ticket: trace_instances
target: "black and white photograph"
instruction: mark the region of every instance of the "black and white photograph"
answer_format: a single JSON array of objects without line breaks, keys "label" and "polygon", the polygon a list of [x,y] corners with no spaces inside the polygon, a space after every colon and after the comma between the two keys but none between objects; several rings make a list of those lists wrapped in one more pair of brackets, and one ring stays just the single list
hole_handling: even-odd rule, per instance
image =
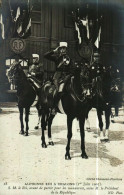
[{"label": "black and white photograph", "polygon": [[124,146],[124,0],[0,0],[0,195],[108,195],[120,195],[124,194],[124,154],[123,150]]}]

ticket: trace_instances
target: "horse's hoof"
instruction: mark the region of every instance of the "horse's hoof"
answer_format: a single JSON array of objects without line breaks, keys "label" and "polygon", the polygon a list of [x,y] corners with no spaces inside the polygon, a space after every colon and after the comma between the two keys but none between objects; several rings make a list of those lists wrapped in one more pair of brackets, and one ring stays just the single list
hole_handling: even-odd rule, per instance
[{"label": "horse's hoof", "polygon": [[110,121],[113,123],[115,123],[115,121],[113,120]]},{"label": "horse's hoof", "polygon": [[19,134],[23,135],[24,133],[24,131],[20,131]]},{"label": "horse's hoof", "polygon": [[37,126],[35,126],[34,129],[36,129],[36,130],[40,128]]},{"label": "horse's hoof", "polygon": [[103,137],[99,139],[101,140],[99,141],[104,141],[106,139]]},{"label": "horse's hoof", "polygon": [[65,160],[71,160],[71,159],[70,155],[65,154],[67,155],[65,155]]},{"label": "horse's hoof", "polygon": [[29,133],[25,132],[25,136],[28,136],[28,134]]},{"label": "horse's hoof", "polygon": [[81,153],[81,157],[85,159],[88,159],[88,157],[86,153],[82,154]]},{"label": "horse's hoof", "polygon": [[54,142],[52,141],[51,141],[47,143],[50,143],[48,144],[54,146]]},{"label": "horse's hoof", "polygon": [[100,139],[99,143],[104,143],[105,141],[105,139]]},{"label": "horse's hoof", "polygon": [[42,144],[42,148],[47,148],[47,145],[46,144]]},{"label": "horse's hoof", "polygon": [[91,128],[86,127],[88,128],[85,129],[89,132],[91,132]]},{"label": "horse's hoof", "polygon": [[110,142],[109,138],[105,138],[104,141],[106,142]]}]

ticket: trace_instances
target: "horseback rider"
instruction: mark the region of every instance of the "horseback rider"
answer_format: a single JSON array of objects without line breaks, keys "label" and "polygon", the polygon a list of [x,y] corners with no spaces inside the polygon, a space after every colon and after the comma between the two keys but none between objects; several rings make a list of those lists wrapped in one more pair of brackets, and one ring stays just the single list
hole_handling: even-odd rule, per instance
[{"label": "horseback rider", "polygon": [[40,86],[43,82],[44,71],[43,68],[43,64],[39,63],[39,55],[37,54],[32,54],[33,59],[33,63],[29,66],[28,78],[29,77],[31,81],[32,78],[32,82],[34,79],[34,82],[38,83]]},{"label": "horseback rider", "polygon": [[89,68],[89,83],[90,81],[92,88],[91,86],[92,90],[91,88],[93,94],[94,94],[94,90],[96,91],[95,85],[97,85],[94,83],[98,82],[98,84],[97,89],[100,93],[102,88],[101,83],[101,76],[105,70],[105,66],[104,68],[103,66],[100,62],[100,56],[98,52],[95,52],[92,57],[92,59],[93,57],[92,62]]},{"label": "horseback rider", "polygon": [[100,56],[98,52],[97,52],[93,54],[93,60],[90,66],[91,72],[91,78],[93,79],[100,76],[101,74],[105,69],[105,67],[101,64],[100,60]]},{"label": "horseback rider", "polygon": [[9,80],[10,86],[10,90],[15,90],[16,88],[15,82],[13,78],[10,73],[12,68],[13,68],[13,66],[19,63],[19,59],[18,58],[14,60],[9,69],[7,72],[8,82]]},{"label": "horseback rider", "polygon": [[101,73],[101,65],[99,61],[99,55],[98,53],[94,53],[92,57],[91,56],[92,60],[93,61],[89,62],[88,59],[82,59],[81,66],[81,76],[82,88],[83,94],[86,89],[87,94],[91,93],[92,92],[92,88],[94,83],[97,78],[98,80]]},{"label": "horseback rider", "polygon": [[58,92],[59,90],[59,83],[62,79],[64,83],[65,83],[69,77],[70,71],[70,62],[71,64],[69,56],[67,54],[67,42],[60,42],[58,47],[55,49],[44,54],[44,57],[49,60],[55,62],[56,66],[56,72],[54,74],[53,78],[53,82],[55,85]]}]

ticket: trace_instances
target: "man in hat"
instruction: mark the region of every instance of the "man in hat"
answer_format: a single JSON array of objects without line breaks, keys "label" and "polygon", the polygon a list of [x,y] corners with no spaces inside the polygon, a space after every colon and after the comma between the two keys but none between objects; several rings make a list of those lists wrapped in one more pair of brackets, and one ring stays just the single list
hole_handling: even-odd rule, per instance
[{"label": "man in hat", "polygon": [[55,62],[56,66],[56,71],[53,77],[53,81],[56,87],[57,91],[59,90],[59,82],[62,78],[65,82],[67,80],[70,72],[70,59],[68,55],[67,54],[67,42],[60,42],[58,47],[55,49],[44,54],[44,57],[49,60]]},{"label": "man in hat", "polygon": [[91,68],[92,78],[97,77],[99,74],[100,76],[103,71],[105,67],[104,68],[100,61],[100,57],[99,53],[94,53],[93,58],[93,63],[91,64]]},{"label": "man in hat", "polygon": [[39,55],[37,54],[32,54],[33,60],[33,64],[29,66],[29,76],[30,74],[32,78],[35,79],[37,79],[41,84],[43,81],[43,74],[44,76],[43,64],[39,63]]}]

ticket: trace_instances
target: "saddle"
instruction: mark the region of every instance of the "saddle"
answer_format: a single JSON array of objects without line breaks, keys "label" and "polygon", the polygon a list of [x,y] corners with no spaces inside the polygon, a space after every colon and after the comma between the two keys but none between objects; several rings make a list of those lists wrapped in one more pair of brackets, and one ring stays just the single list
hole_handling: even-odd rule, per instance
[{"label": "saddle", "polygon": [[71,77],[70,75],[67,75],[65,78],[60,80],[58,84],[59,84],[58,88],[58,92],[57,89],[55,95],[54,100],[55,106],[57,106],[59,101],[61,98],[66,92],[66,90],[65,89],[68,82]]},{"label": "saddle", "polygon": [[30,83],[34,85],[33,86],[37,89],[41,88],[42,84],[42,82],[35,78],[36,77],[30,76],[27,78]]}]

